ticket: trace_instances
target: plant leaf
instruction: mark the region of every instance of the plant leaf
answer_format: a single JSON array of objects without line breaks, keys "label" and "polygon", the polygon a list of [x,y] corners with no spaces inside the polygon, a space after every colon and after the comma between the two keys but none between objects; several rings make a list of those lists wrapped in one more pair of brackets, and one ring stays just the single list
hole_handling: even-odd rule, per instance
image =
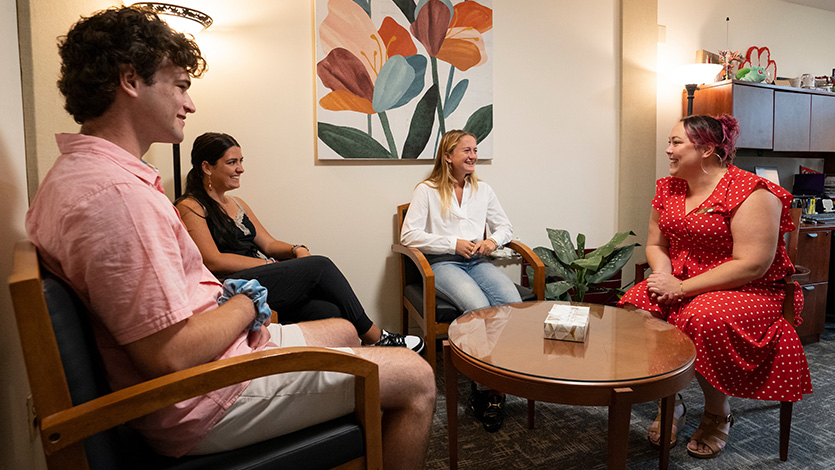
[{"label": "plant leaf", "polygon": [[572,242],[571,241],[569,233],[565,230],[559,229],[552,229],[548,228],[547,232],[550,239],[556,256],[565,266],[569,266],[577,258],[576,251]]},{"label": "plant leaf", "polygon": [[575,260],[571,263],[571,266],[586,270],[590,272],[596,272],[600,267],[603,262],[603,258],[597,254],[593,256],[589,256],[585,258],[579,258]]},{"label": "plant leaf", "polygon": [[339,126],[322,122],[317,122],[318,136],[326,145],[343,158],[366,158],[389,159],[393,157],[389,151],[373,138],[364,132],[351,127]]},{"label": "plant leaf", "polygon": [[447,118],[456,110],[468,87],[469,80],[465,79],[459,82],[453,89],[444,106],[444,117]]},{"label": "plant leaf", "polygon": [[573,271],[567,268],[555,255],[553,251],[545,247],[536,247],[533,250],[545,265],[546,269],[545,273],[546,277],[555,277],[572,281],[577,278]]},{"label": "plant leaf", "polygon": [[621,243],[630,235],[636,235],[631,231],[626,232],[619,232],[615,234],[611,240],[604,245],[600,246],[593,252],[588,255],[599,252],[603,258],[607,258],[617,247]]},{"label": "plant leaf", "polygon": [[559,281],[555,282],[547,283],[545,287],[545,298],[548,300],[560,300],[560,297],[573,287],[573,284],[567,281]]},{"label": "plant leaf", "polygon": [[577,237],[577,257],[580,258],[584,258],[585,256],[585,244],[586,238],[584,234],[578,232]]},{"label": "plant leaf", "polygon": [[605,281],[613,276],[623,268],[632,256],[635,246],[640,245],[636,243],[634,244],[617,248],[614,252],[599,269],[598,271],[588,277],[587,279],[590,284],[597,284]]},{"label": "plant leaf", "polygon": [[475,135],[478,143],[485,139],[490,133],[493,127],[493,122],[492,103],[491,105],[487,105],[475,111],[468,119],[464,127],[464,130]]},{"label": "plant leaf", "polygon": [[403,147],[402,156],[403,159],[417,159],[425,147],[431,136],[434,123],[436,105],[438,98],[438,86],[433,84],[416,105],[410,124],[409,132]]}]

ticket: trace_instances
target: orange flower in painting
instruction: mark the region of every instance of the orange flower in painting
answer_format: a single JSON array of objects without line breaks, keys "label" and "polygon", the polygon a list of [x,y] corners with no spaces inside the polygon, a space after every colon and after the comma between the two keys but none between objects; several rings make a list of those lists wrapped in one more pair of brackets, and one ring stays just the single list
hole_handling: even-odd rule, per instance
[{"label": "orange flower in painting", "polygon": [[487,62],[486,50],[482,34],[492,28],[492,10],[474,1],[463,1],[453,6],[449,0],[429,0],[418,9],[415,21],[411,27],[412,34],[424,45],[429,55],[449,63],[458,69],[463,71]]},{"label": "orange flower in painting", "polygon": [[[378,31],[363,9],[351,0],[331,0],[328,4],[328,15],[320,26],[319,36],[326,58],[317,64],[317,73],[324,85],[333,91],[319,101],[323,108],[331,110],[349,110],[369,114],[382,111],[395,104],[407,91],[412,80],[407,83],[389,83],[403,75],[395,74],[384,83],[377,83],[379,77],[389,59],[395,56],[413,56],[418,52],[407,30],[398,24],[391,17],[386,17]],[[413,64],[398,61],[398,67],[409,66],[413,68]],[[386,95],[377,94],[375,99],[376,88],[386,90]],[[375,109],[374,104],[385,103],[380,109]]]},{"label": "orange flower in painting", "polygon": [[472,67],[481,65],[487,61],[486,50],[482,34],[492,28],[492,10],[474,1],[464,1],[454,5],[454,13],[442,45],[436,56],[439,59],[449,63],[458,69],[464,71]]}]

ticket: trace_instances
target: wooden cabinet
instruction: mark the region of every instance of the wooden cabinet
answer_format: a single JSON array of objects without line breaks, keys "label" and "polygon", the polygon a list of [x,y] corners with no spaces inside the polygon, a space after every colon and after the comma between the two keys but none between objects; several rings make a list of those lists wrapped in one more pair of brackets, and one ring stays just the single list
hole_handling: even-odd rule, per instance
[{"label": "wooden cabinet", "polygon": [[768,88],[744,82],[737,82],[726,81],[708,85],[701,85],[694,95],[693,114],[708,114],[713,115],[725,113],[735,116],[740,124],[740,134],[737,141],[737,146],[742,148],[763,149],[771,149],[773,144],[774,116],[774,92],[772,88]]},{"label": "wooden cabinet", "polygon": [[811,271],[807,279],[800,283],[804,296],[804,307],[801,315],[803,322],[796,331],[804,343],[817,342],[824,330],[827,302],[831,243],[833,227],[822,227],[804,224],[801,228],[798,241],[797,257],[796,264],[809,268]]},{"label": "wooden cabinet", "polygon": [[[746,82],[728,80],[711,84],[701,85],[694,95],[693,114],[715,114],[727,113],[737,117],[740,127],[740,134],[736,144],[738,148],[770,150],[777,152],[835,152],[835,93]],[[686,108],[686,96],[682,96],[683,115]]]}]

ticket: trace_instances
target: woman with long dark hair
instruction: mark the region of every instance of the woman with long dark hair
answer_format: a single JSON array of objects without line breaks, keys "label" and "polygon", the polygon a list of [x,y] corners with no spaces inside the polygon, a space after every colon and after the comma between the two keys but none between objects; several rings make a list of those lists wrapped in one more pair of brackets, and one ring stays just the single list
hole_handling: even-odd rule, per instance
[{"label": "woman with long dark hair", "polygon": [[250,207],[241,199],[225,194],[240,187],[240,178],[244,171],[241,147],[231,135],[219,133],[205,133],[195,140],[191,155],[192,168],[187,175],[185,195],[175,202],[189,233],[200,250],[205,265],[216,275],[223,278],[255,279],[268,289],[268,303],[277,313],[279,323],[292,323],[334,317],[348,319],[353,325],[365,345],[408,347],[418,352],[423,351],[423,340],[417,336],[391,333],[378,327],[367,316],[361,304],[344,276],[329,258],[311,254],[305,245],[291,244],[273,238],[260,222]]}]

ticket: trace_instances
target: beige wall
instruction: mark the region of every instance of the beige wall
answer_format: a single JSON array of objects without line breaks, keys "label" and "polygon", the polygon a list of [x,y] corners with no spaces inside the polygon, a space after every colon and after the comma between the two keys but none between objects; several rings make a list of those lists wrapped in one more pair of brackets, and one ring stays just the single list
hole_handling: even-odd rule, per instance
[{"label": "beige wall", "polygon": [[[479,175],[495,187],[521,239],[533,246],[547,243],[546,226],[586,233],[590,245],[606,241],[615,230],[645,230],[648,213],[644,182],[667,174],[662,155],[667,132],[679,113],[680,88],[658,76],[657,138],[653,132],[651,83],[653,68],[690,61],[696,49],[724,49],[724,16],[732,16],[731,47],[741,49],[754,44],[770,46],[780,72],[824,74],[835,64],[830,51],[835,14],[770,0],[703,1],[697,9],[682,0],[658,0],[658,23],[667,26],[667,42],[656,65],[646,47],[653,34],[654,1],[545,2],[537,0],[495,1],[494,56],[494,162],[480,166]],[[393,238],[393,206],[409,199],[412,187],[429,172],[428,164],[316,164],[313,155],[313,94],[312,3],[298,0],[204,0],[199,4],[217,20],[215,25],[197,38],[210,61],[210,72],[192,88],[198,112],[187,120],[184,171],[192,139],[204,131],[217,130],[235,134],[245,148],[247,174],[239,191],[277,238],[308,244],[314,252],[330,255],[348,276],[373,320],[389,328],[397,328],[396,261],[388,250]],[[6,195],[6,220],[12,221],[0,233],[0,249],[9,260],[12,241],[22,237],[26,200],[20,94],[26,102],[26,147],[33,183],[42,178],[56,156],[52,133],[78,130],[63,110],[55,87],[58,65],[54,40],[81,15],[117,2],[89,0],[19,0],[24,85],[21,93],[19,74],[5,66],[0,75],[3,119],[0,123],[0,157],[8,170],[0,194]],[[0,292],[0,382],[0,468],[40,468],[39,450],[28,444],[23,400],[27,392],[6,289]],[[0,0],[3,65],[15,62],[14,0]],[[147,157],[161,169],[171,194],[170,146],[156,146]],[[626,168],[635,162],[650,171]],[[8,261],[0,265],[8,273]]]},{"label": "beige wall", "polygon": [[11,275],[13,246],[16,241],[26,238],[23,223],[25,212],[28,206],[27,197],[23,112],[17,31],[15,0],[0,0],[0,95],[0,165],[3,169],[0,174],[0,218],[0,275],[4,283],[0,291],[0,469],[43,469],[43,458],[39,441],[30,442],[26,405],[28,390],[24,366],[8,289],[4,281]]}]

